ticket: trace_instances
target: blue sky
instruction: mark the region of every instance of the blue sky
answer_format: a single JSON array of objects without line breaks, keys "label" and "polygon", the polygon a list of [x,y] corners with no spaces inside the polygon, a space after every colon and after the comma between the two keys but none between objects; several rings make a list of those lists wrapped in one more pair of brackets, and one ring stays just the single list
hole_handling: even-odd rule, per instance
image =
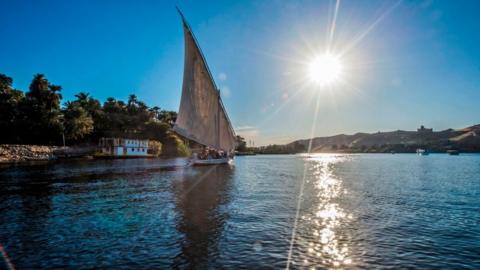
[{"label": "blue sky", "polygon": [[[345,133],[386,131],[399,129],[412,130],[421,124],[436,129],[457,128],[480,123],[480,20],[477,13],[480,7],[479,1],[340,1],[333,34],[329,40],[337,1],[77,1],[0,1],[0,72],[13,77],[15,88],[27,90],[34,73],[44,73],[51,82],[63,86],[64,100],[72,99],[74,94],[84,91],[103,101],[110,96],[125,100],[131,92],[150,105],[177,111],[180,99],[183,67],[183,35],[181,21],[175,9],[176,4],[182,9],[198,40],[222,94],[229,115],[238,132],[259,145],[282,143],[310,136],[313,124],[315,137]],[[308,62],[326,50],[326,44],[330,44],[331,52],[341,55],[343,70],[341,80],[327,88],[312,84],[306,77]]]}]

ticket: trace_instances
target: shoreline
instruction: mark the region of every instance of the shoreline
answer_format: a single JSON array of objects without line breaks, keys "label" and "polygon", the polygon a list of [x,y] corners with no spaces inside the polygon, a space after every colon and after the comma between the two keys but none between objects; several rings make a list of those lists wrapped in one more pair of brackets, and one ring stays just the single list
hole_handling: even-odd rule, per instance
[{"label": "shoreline", "polygon": [[[97,147],[93,146],[69,146],[65,147],[59,146],[32,145],[10,144],[0,144],[0,164],[12,164],[25,163],[39,161],[72,160],[72,159],[81,160],[86,160],[93,159],[96,151]],[[272,153],[250,152],[247,154],[242,153],[236,156],[272,155],[285,155],[308,154],[390,154],[415,154],[415,152],[381,152],[337,151],[332,151],[330,152],[293,153]],[[463,151],[459,154],[479,154],[480,152],[475,152]],[[165,158],[166,156],[161,156],[157,157],[131,157],[134,158]],[[430,154],[449,154],[446,152],[438,152],[430,152]],[[110,159],[118,159],[115,157],[104,157]]]},{"label": "shoreline", "polygon": [[54,152],[61,147],[55,146],[33,145],[7,144],[2,144],[0,147],[0,163],[3,164],[24,162],[33,161],[46,161],[56,159]]},{"label": "shoreline", "polygon": [[0,164],[11,164],[36,161],[48,161],[68,159],[87,159],[94,154],[96,147],[92,146],[74,146],[70,147],[38,145],[10,144],[0,144]]},{"label": "shoreline", "polygon": [[160,155],[159,157],[154,156],[140,156],[122,157],[100,156],[95,157],[98,147],[90,145],[84,146],[68,146],[64,147],[60,146],[33,145],[13,144],[0,144],[0,165],[19,164],[33,162],[45,162],[65,160],[89,160],[97,158],[100,159],[133,159],[146,158],[150,159],[155,158],[173,158],[181,156]]},{"label": "shoreline", "polygon": [[[395,153],[387,152],[354,152],[356,151],[348,152],[342,152],[338,151],[336,152],[333,151],[329,152],[314,152],[306,153],[308,152],[287,153],[263,153],[257,152],[254,154],[259,155],[295,155],[300,154],[298,155],[307,154],[386,154],[390,155],[399,154],[418,154],[415,152],[410,152],[412,151],[406,152],[393,152]],[[478,151],[461,151],[458,153],[463,154],[480,154],[480,152]],[[445,151],[445,152],[436,151],[434,152],[429,152],[429,154],[447,154],[449,153]]]}]

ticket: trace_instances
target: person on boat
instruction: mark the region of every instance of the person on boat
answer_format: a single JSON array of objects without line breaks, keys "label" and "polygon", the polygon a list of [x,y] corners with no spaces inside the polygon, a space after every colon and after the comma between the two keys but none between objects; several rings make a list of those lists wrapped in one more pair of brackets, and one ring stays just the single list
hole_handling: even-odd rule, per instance
[{"label": "person on boat", "polygon": [[225,158],[229,156],[225,151],[213,149],[208,147],[205,147],[197,156],[198,159],[203,160],[217,159],[221,159]]}]

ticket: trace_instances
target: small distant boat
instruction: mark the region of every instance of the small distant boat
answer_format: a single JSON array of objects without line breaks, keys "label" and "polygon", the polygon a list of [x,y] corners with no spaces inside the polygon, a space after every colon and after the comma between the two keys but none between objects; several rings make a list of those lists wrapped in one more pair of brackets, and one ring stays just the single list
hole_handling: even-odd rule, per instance
[{"label": "small distant boat", "polygon": [[418,148],[416,151],[417,154],[423,156],[425,156],[429,154],[428,150],[424,149]]},{"label": "small distant boat", "polygon": [[182,19],[184,32],[185,46],[185,56],[182,93],[179,111],[173,130],[177,134],[204,147],[204,152],[213,152],[213,154],[200,155],[194,154],[191,161],[193,165],[209,165],[226,164],[232,162],[236,145],[236,136],[221,98],[220,91],[217,87],[196,39],[191,29],[182,13],[177,9]]},{"label": "small distant boat", "polygon": [[459,155],[459,151],[457,150],[447,150],[447,153],[450,155]]}]

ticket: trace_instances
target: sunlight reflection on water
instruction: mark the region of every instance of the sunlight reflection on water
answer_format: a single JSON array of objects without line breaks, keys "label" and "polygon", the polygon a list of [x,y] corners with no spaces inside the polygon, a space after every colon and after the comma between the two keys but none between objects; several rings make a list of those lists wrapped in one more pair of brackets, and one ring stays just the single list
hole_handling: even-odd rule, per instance
[{"label": "sunlight reflection on water", "polygon": [[220,166],[216,169],[178,166],[185,160],[86,160],[0,167],[0,241],[16,269],[111,269],[124,268],[139,269],[282,269],[288,264],[293,269],[480,269],[479,253],[480,247],[480,207],[478,202],[480,187],[480,155],[463,154],[459,156],[433,154],[426,157],[406,154],[389,155],[381,154],[322,154],[318,155],[286,155],[237,157],[233,166]]},{"label": "sunlight reflection on water", "polygon": [[310,240],[299,242],[304,245],[303,260],[304,266],[315,266],[320,265],[324,267],[336,267],[348,265],[353,262],[349,256],[349,248],[345,241],[342,242],[338,234],[340,227],[352,219],[352,215],[345,212],[336,201],[343,192],[347,192],[342,188],[342,180],[333,176],[333,166],[337,163],[343,161],[345,157],[338,155],[321,154],[317,155],[308,156],[310,173],[313,177],[307,181],[314,188],[313,193],[313,201],[312,206],[316,208],[310,214],[302,216],[302,220],[309,229],[304,231],[312,235],[303,236]]}]

